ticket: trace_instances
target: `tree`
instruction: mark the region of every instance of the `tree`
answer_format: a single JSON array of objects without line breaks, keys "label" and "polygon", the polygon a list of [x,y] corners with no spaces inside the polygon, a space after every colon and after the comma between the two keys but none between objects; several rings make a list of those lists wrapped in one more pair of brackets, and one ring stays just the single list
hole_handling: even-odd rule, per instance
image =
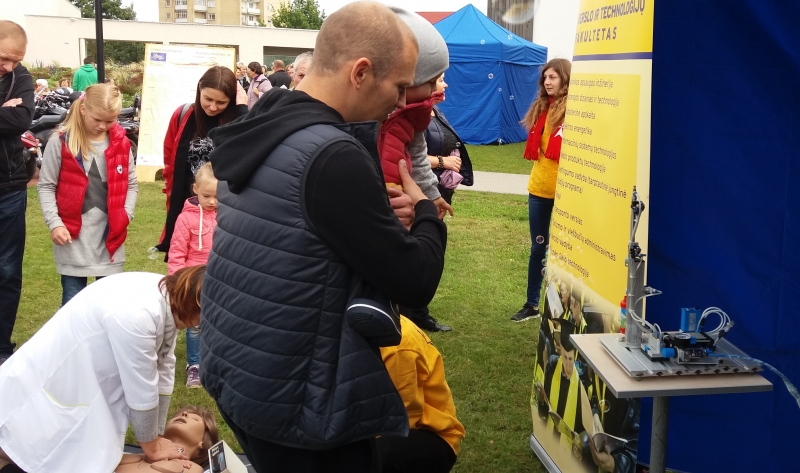
[{"label": "tree", "polygon": [[[102,0],[103,19],[136,20],[136,14],[133,8],[133,4],[126,8],[122,4],[122,0]],[[94,0],[70,0],[71,3],[80,9],[82,18],[95,18]]]},{"label": "tree", "polygon": [[272,22],[273,26],[280,28],[312,29],[316,30],[320,29],[323,21],[326,17],[324,10],[321,10],[316,0],[292,0],[292,3],[281,3],[277,11],[272,17]]},{"label": "tree", "polygon": [[[124,64],[142,61],[144,57],[145,44],[136,42],[104,41],[104,55],[105,59]],[[136,20],[136,14],[133,8],[133,3],[128,7],[122,6],[122,0],[102,0],[103,19],[108,19],[127,20],[131,21]],[[71,3],[79,8],[83,18],[95,18],[94,0],[70,0]],[[86,51],[88,57],[96,58],[96,46],[95,41],[86,39]]]}]

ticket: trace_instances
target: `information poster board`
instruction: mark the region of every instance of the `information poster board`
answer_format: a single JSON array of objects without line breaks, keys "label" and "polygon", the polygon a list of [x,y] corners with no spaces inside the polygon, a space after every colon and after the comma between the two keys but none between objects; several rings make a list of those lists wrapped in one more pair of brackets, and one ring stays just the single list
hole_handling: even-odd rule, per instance
[{"label": "information poster board", "polygon": [[212,66],[217,65],[235,69],[235,50],[231,48],[218,48],[169,45],[146,44],[145,67],[143,81],[141,121],[137,165],[137,174],[141,180],[152,181],[156,170],[163,168],[163,143],[171,116],[180,105],[187,103],[194,103],[196,97],[197,83],[201,76]]},{"label": "information poster board", "polygon": [[[630,232],[630,206],[634,185],[646,205],[649,197],[650,119],[652,72],[653,0],[581,0],[552,221],[541,303],[543,312],[531,399],[533,430],[531,446],[550,471],[583,472],[608,471],[634,473],[636,466],[640,401],[615,398],[567,340],[570,333],[604,333],[620,331],[620,302],[624,299],[627,281],[626,255]],[[647,252],[647,212],[637,231],[637,240]]]}]

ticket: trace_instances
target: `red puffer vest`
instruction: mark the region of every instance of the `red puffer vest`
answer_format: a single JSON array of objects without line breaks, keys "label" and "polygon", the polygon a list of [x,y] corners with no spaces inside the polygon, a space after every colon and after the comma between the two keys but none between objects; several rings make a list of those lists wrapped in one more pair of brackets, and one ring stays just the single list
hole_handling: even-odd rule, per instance
[{"label": "red puffer vest", "polygon": [[[124,207],[128,189],[128,179],[130,151],[130,143],[126,137],[126,132],[117,122],[109,130],[109,145],[105,152],[107,171],[108,194],[107,199],[109,229],[105,244],[113,263],[116,250],[125,242],[129,221],[128,216]],[[56,193],[56,199],[59,216],[73,239],[77,239],[82,225],[82,208],[89,181],[85,172],[67,146],[65,137],[63,132],[60,136],[62,145],[61,158],[61,168]]]},{"label": "red puffer vest", "polygon": [[408,170],[411,171],[411,158],[408,152],[408,146],[412,141],[416,132],[425,132],[432,118],[431,114],[434,100],[439,99],[442,94],[437,92],[423,102],[414,103],[394,112],[382,125],[379,133],[378,148],[384,179],[386,184],[402,185],[397,167],[400,160],[405,159]]}]

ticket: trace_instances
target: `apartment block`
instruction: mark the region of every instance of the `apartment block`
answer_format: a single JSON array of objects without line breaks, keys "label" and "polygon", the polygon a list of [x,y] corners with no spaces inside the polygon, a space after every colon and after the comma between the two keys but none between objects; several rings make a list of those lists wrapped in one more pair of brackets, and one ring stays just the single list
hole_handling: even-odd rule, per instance
[{"label": "apartment block", "polygon": [[277,10],[280,4],[280,0],[157,0],[159,4],[159,21],[169,23],[188,23],[225,25],[258,26],[263,25],[272,28],[272,16]]}]

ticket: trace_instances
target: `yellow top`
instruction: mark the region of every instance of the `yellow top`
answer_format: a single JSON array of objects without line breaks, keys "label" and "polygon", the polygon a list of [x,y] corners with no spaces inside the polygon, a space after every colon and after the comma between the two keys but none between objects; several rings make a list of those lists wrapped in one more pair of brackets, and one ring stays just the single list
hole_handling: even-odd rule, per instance
[{"label": "yellow top", "polygon": [[451,392],[445,378],[443,362],[440,354],[427,335],[406,317],[401,316],[402,340],[398,346],[381,348],[381,354],[387,370],[406,407],[411,430],[429,430],[435,432],[449,444],[457,456],[460,451],[460,444],[466,430],[456,417],[456,411]]},{"label": "yellow top", "polygon": [[547,148],[552,131],[552,125],[546,121],[538,150],[538,160],[535,161],[529,178],[528,187],[529,193],[535,196],[550,199],[555,199],[555,191],[559,165],[557,161],[546,158],[544,152]]}]

